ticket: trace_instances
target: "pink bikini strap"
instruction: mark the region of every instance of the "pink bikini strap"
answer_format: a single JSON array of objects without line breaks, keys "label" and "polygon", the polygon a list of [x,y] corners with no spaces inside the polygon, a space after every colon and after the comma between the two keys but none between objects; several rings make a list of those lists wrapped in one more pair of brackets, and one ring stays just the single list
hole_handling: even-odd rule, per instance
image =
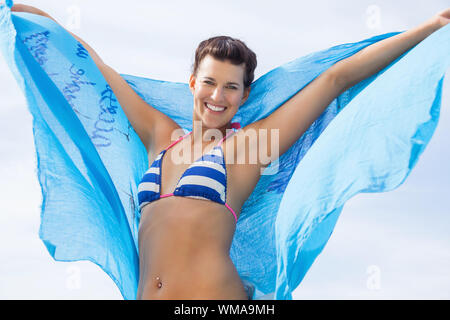
[{"label": "pink bikini strap", "polygon": [[235,130],[229,131],[223,139],[219,142],[218,146],[221,146],[224,140],[229,136],[235,132],[236,130],[241,128],[240,124],[238,122],[235,122],[231,123],[232,130],[233,129],[237,129]]},{"label": "pink bikini strap", "polygon": [[225,204],[225,205],[233,215],[236,223],[237,223],[238,220],[236,214],[232,208],[226,203]]},{"label": "pink bikini strap", "polygon": [[192,133],[192,131],[184,135],[169,145],[165,150],[167,150],[177,143],[182,140],[187,136]]},{"label": "pink bikini strap", "polygon": [[[232,128],[237,130],[233,130],[228,133],[219,143],[218,146],[222,146],[221,145],[226,138],[235,132],[242,127],[240,125],[238,122],[233,122],[231,125]],[[238,220],[237,217],[237,216],[234,210],[226,203],[225,204],[225,205],[229,211],[233,214],[236,224]]]}]

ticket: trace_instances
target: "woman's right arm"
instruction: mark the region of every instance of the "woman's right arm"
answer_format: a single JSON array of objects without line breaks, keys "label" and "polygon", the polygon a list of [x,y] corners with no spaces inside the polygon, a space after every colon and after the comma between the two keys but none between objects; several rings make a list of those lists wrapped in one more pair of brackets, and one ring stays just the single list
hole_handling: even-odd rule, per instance
[{"label": "woman's right arm", "polygon": [[[179,128],[177,124],[168,116],[147,104],[114,69],[105,64],[95,51],[84,41],[70,31],[66,30],[77,40],[78,40],[89,53],[114,93],[132,126],[138,135],[148,152],[153,151],[160,145],[165,145],[170,138],[172,130]],[[49,14],[37,8],[31,6],[20,4],[15,4],[11,9],[12,11],[27,12],[47,17],[55,21]]]}]

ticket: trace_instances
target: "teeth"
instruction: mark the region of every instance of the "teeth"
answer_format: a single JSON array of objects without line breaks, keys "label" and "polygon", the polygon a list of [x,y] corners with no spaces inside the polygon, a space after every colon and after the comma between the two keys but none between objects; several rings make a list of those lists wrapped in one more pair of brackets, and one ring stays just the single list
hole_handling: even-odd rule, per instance
[{"label": "teeth", "polygon": [[206,106],[210,109],[214,111],[220,111],[218,112],[225,110],[225,108],[221,107],[217,107],[210,104],[206,103]]}]

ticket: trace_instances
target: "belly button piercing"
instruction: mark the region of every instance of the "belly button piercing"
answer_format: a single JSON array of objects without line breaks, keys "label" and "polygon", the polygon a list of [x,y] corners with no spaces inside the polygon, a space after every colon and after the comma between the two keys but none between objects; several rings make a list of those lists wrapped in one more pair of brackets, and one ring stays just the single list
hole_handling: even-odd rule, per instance
[{"label": "belly button piercing", "polygon": [[158,281],[157,287],[160,288],[162,287],[162,282],[160,281],[160,277],[158,277],[154,278]]}]

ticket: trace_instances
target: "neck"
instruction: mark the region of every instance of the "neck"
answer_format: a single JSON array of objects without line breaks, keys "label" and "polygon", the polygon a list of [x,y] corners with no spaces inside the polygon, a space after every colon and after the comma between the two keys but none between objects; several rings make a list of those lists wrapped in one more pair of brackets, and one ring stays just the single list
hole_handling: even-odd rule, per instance
[{"label": "neck", "polygon": [[193,124],[192,135],[191,133],[192,139],[194,144],[204,145],[208,145],[211,143],[217,144],[220,140],[226,136],[228,130],[232,130],[231,122],[230,122],[223,126],[219,128],[209,128],[204,126],[201,121],[196,120]]}]

